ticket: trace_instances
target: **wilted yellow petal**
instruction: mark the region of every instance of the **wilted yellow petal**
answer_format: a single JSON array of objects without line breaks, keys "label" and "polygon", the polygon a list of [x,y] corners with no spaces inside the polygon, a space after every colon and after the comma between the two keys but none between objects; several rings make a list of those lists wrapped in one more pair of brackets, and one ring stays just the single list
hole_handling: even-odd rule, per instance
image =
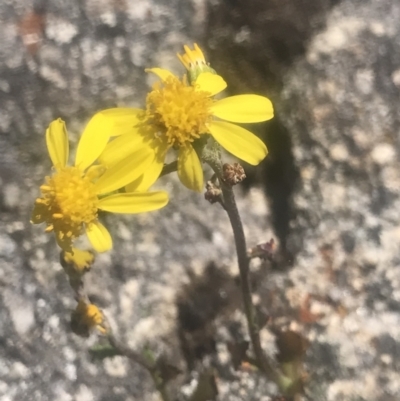
[{"label": "wilted yellow petal", "polygon": [[81,250],[77,248],[72,248],[71,252],[62,251],[60,255],[60,260],[61,264],[65,271],[69,276],[80,276],[86,272],[89,271],[94,262],[95,258],[93,252],[85,250]]},{"label": "wilted yellow petal", "polygon": [[249,131],[239,126],[225,122],[214,121],[208,125],[210,132],[216,141],[224,148],[235,156],[243,160],[252,165],[257,165],[265,158],[268,153],[268,151],[264,143],[255,135]]},{"label": "wilted yellow petal", "polygon": [[274,115],[273,107],[271,101],[267,98],[262,96],[249,94],[251,95],[240,95],[228,97],[217,101],[212,105],[211,110],[212,114],[217,117],[228,121],[240,123],[251,123],[260,122],[272,119]]},{"label": "wilted yellow petal", "polygon": [[100,112],[95,114],[88,123],[83,132],[78,145],[75,162],[75,166],[79,167],[83,171],[92,164],[99,156],[104,149],[110,137],[114,124],[112,119],[107,117],[102,113]]},{"label": "wilted yellow petal", "polygon": [[195,191],[200,192],[203,190],[203,172],[201,163],[197,154],[193,147],[190,145],[186,146],[182,146],[179,148],[178,161],[178,175],[181,181],[186,187]]},{"label": "wilted yellow petal", "polygon": [[97,221],[89,225],[86,229],[86,233],[90,242],[95,250],[99,253],[109,251],[112,247],[112,239],[110,234],[103,224]]},{"label": "wilted yellow petal", "polygon": [[124,108],[114,108],[102,110],[100,113],[111,120],[113,124],[110,134],[112,136],[117,136],[125,134],[131,132],[133,127],[141,123],[141,117],[144,111],[142,109],[132,108]]},{"label": "wilted yellow petal", "polygon": [[210,93],[210,96],[214,96],[224,90],[227,86],[227,85],[223,78],[219,75],[208,72],[202,72],[197,78],[195,83],[197,90],[204,91]]},{"label": "wilted yellow petal", "polygon": [[49,155],[53,164],[57,169],[65,166],[67,162],[69,154],[69,148],[68,135],[64,120],[58,119],[50,123],[50,124],[46,131],[46,142]]},{"label": "wilted yellow petal", "polygon": [[71,315],[71,328],[74,333],[80,336],[85,337],[89,337],[91,330],[95,328],[99,330],[101,334],[106,334],[108,330],[106,322],[103,314],[99,308],[94,304],[89,304],[85,298],[81,298],[76,308]]},{"label": "wilted yellow petal", "polygon": [[175,75],[170,72],[170,71],[164,69],[158,68],[149,68],[144,71],[152,73],[156,75],[163,81],[165,81],[168,77],[173,76]]},{"label": "wilted yellow petal", "polygon": [[143,174],[147,168],[154,159],[154,152],[148,147],[143,147],[130,154],[124,159],[115,164],[104,173],[95,183],[95,189],[97,194],[104,194],[121,188],[133,181]]},{"label": "wilted yellow petal", "polygon": [[122,193],[108,196],[100,200],[99,205],[99,209],[115,213],[127,213],[132,214],[146,212],[162,208],[168,203],[168,192],[160,191],[158,192],[140,192]]}]

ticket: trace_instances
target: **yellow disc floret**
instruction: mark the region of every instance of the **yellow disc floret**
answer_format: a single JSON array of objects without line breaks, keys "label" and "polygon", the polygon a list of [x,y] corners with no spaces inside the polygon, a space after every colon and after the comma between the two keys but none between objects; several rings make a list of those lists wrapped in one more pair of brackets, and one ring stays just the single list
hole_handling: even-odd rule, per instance
[{"label": "yellow disc floret", "polygon": [[73,240],[83,234],[84,226],[89,224],[97,219],[98,199],[93,182],[78,167],[64,167],[56,172],[52,177],[46,177],[46,183],[40,187],[42,196],[36,200],[32,218],[32,223],[46,222],[47,225],[46,232],[54,231],[56,235],[57,241],[62,248],[68,250],[71,246]]},{"label": "yellow disc floret", "polygon": [[153,89],[148,95],[146,101],[146,121],[157,127],[157,136],[161,139],[166,141],[170,145],[176,147],[192,142],[201,135],[208,132],[207,124],[211,119],[210,107],[213,101],[209,97],[209,93],[204,91],[196,90],[196,87],[188,84],[185,77],[181,80],[175,76],[170,76],[165,80],[154,85]]}]

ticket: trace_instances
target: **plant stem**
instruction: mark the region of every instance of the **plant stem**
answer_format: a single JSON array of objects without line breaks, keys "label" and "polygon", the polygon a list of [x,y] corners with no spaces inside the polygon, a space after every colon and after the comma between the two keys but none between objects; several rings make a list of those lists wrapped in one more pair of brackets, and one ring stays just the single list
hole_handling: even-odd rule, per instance
[{"label": "plant stem", "polygon": [[146,355],[142,355],[133,350],[119,342],[114,336],[110,333],[108,337],[110,344],[117,350],[119,354],[128,358],[139,364],[149,372],[158,391],[163,401],[171,401],[169,396],[166,388],[166,384],[161,375],[159,369],[156,362]]},{"label": "plant stem", "polygon": [[168,164],[165,164],[160,175],[160,177],[171,173],[177,171],[177,165],[178,167],[177,161],[175,161]]},{"label": "plant stem", "polygon": [[156,368],[155,364],[148,361],[148,359],[143,356],[139,353],[131,349],[123,344],[118,340],[116,338],[112,333],[108,333],[108,339],[110,343],[119,354],[126,357],[130,359],[144,368],[150,372]]},{"label": "plant stem", "polygon": [[268,362],[262,348],[259,332],[259,328],[256,310],[252,301],[252,295],[249,272],[249,259],[247,255],[247,247],[243,227],[232,187],[228,186],[222,182],[221,186],[224,202],[224,206],[229,218],[234,235],[236,249],[240,274],[242,294],[245,314],[247,319],[249,332],[251,341],[258,366],[272,379],[276,382],[278,377],[278,373],[272,367]]},{"label": "plant stem", "polygon": [[223,179],[222,172],[222,163],[215,157],[215,153],[203,152],[203,160],[212,168],[219,179],[223,197],[223,207],[227,213],[230,221],[234,236],[241,281],[241,287],[245,314],[247,319],[248,328],[257,366],[273,381],[281,388],[285,377],[277,370],[273,366],[267,359],[263,351],[261,344],[257,314],[252,301],[252,294],[249,273],[249,268],[250,260],[247,254],[246,240],[240,216],[232,187],[226,184]]}]

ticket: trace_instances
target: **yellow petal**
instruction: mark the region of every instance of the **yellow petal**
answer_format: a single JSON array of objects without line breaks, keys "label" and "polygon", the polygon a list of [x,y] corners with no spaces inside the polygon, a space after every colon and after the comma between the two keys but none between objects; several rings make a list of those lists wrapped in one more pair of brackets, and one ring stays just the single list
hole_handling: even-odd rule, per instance
[{"label": "yellow petal", "polygon": [[79,167],[83,171],[92,164],[99,156],[104,149],[110,137],[114,124],[112,119],[106,117],[103,113],[99,112],[94,115],[88,123],[84,130],[78,145],[75,162],[75,166]]},{"label": "yellow petal", "polygon": [[148,72],[153,73],[159,77],[162,81],[165,81],[168,77],[172,76],[173,78],[174,74],[173,74],[169,71],[164,69],[158,68],[149,68],[144,71]]},{"label": "yellow petal", "polygon": [[268,153],[268,151],[264,143],[255,135],[249,131],[239,126],[226,122],[214,121],[208,125],[210,132],[216,141],[224,148],[238,158],[243,160],[252,165],[257,165],[265,158]]},{"label": "yellow petal", "polygon": [[113,244],[112,245],[112,240],[111,236],[109,232],[104,225],[97,221],[98,222],[91,223],[86,229],[86,233],[90,242],[95,250],[100,253],[105,252],[111,249]]},{"label": "yellow petal", "polygon": [[181,181],[186,187],[195,191],[200,192],[203,190],[203,172],[201,163],[197,154],[193,147],[190,145],[180,147],[178,157],[178,175]]},{"label": "yellow petal", "polygon": [[104,194],[121,188],[133,181],[143,174],[147,168],[154,159],[154,152],[149,148],[143,147],[130,154],[129,156],[115,164],[110,168],[99,178],[95,184],[95,189],[97,194]]},{"label": "yellow petal", "polygon": [[214,103],[211,108],[212,114],[217,117],[228,121],[240,123],[251,123],[260,122],[272,119],[274,115],[273,107],[271,101],[265,97],[257,95],[236,95],[238,96],[233,96],[222,99]]},{"label": "yellow petal", "polygon": [[146,191],[156,182],[160,175],[162,171],[164,165],[163,161],[159,162],[156,158],[147,168],[144,174],[134,181],[124,187],[127,192],[134,192],[132,191],[142,192]]},{"label": "yellow petal", "polygon": [[122,160],[129,156],[130,154],[134,153],[144,146],[148,146],[145,142],[145,138],[141,135],[132,129],[132,133],[122,135],[108,143],[104,150],[99,157],[99,161],[107,167],[111,167]]},{"label": "yellow petal", "polygon": [[143,175],[134,181],[128,184],[125,188],[127,192],[139,191],[140,192],[147,191],[156,181],[159,177],[161,173],[164,166],[165,157],[167,152],[169,148],[168,144],[164,142],[154,142],[153,144],[154,148],[152,148],[154,151],[154,159],[150,165],[148,166]]},{"label": "yellow petal", "polygon": [[124,213],[133,214],[151,211],[164,207],[168,202],[169,198],[167,192],[160,191],[158,192],[138,192],[122,193],[108,196],[100,200],[99,205],[99,209],[115,213]]},{"label": "yellow petal", "polygon": [[107,169],[104,165],[98,164],[97,164],[90,166],[86,171],[85,176],[91,181],[97,181],[98,178],[103,174],[104,174]]},{"label": "yellow petal", "polygon": [[113,124],[110,135],[113,136],[117,136],[122,135],[126,133],[130,133],[132,131],[132,127],[136,126],[142,123],[141,117],[144,111],[142,109],[132,108],[124,108],[114,108],[103,110],[100,113],[111,120]]},{"label": "yellow petal", "polygon": [[210,93],[210,96],[214,96],[222,91],[228,86],[222,77],[216,74],[209,72],[203,72],[197,77],[195,84],[198,90],[204,91]]},{"label": "yellow petal", "polygon": [[68,159],[69,153],[69,148],[68,135],[64,120],[58,119],[50,123],[50,124],[46,131],[46,142],[48,150],[51,160],[53,164],[56,168],[65,167]]},{"label": "yellow petal", "polygon": [[144,177],[144,175],[141,175],[141,176],[132,182],[126,185],[124,189],[125,189],[126,192],[136,192],[134,191],[140,192],[144,192],[148,190],[148,188],[140,189],[136,189],[141,187]]}]

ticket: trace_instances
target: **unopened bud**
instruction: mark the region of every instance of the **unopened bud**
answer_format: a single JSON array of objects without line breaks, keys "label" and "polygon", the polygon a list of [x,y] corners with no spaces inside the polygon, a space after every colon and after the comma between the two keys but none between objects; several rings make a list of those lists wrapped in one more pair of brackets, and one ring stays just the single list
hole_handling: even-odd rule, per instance
[{"label": "unopened bud", "polygon": [[223,178],[225,182],[229,185],[233,186],[243,181],[246,177],[243,167],[238,163],[233,163],[232,165],[227,163],[226,162],[223,166]]},{"label": "unopened bud", "polygon": [[206,186],[205,199],[211,203],[211,204],[222,201],[221,200],[221,194],[222,192],[219,186],[218,186],[212,181],[207,181]]}]

